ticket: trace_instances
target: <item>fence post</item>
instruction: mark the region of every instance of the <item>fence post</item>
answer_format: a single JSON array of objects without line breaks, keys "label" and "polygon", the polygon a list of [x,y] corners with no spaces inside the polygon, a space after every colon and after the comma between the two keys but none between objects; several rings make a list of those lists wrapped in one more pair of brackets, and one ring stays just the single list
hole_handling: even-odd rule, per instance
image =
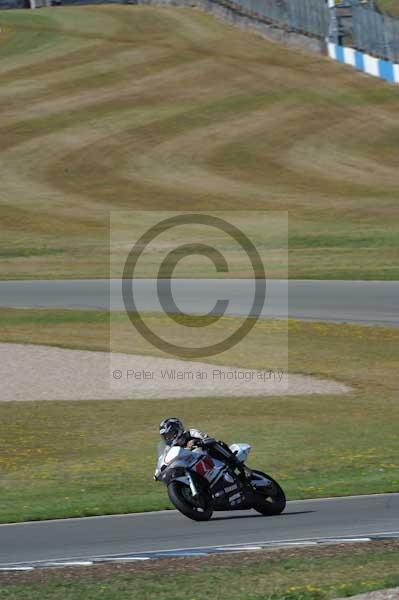
[{"label": "fence post", "polygon": [[337,19],[336,10],[335,0],[327,0],[328,4],[329,12],[329,20],[328,35],[327,42],[338,43],[338,23]]}]

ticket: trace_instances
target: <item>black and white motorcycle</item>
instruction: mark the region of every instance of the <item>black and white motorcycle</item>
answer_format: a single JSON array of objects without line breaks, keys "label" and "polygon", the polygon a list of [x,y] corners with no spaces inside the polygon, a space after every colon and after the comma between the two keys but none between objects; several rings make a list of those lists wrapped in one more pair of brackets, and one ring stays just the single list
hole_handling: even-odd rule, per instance
[{"label": "black and white motorcycle", "polygon": [[222,462],[212,457],[202,448],[189,449],[178,446],[168,446],[161,442],[158,451],[158,460],[154,478],[166,484],[169,497],[174,506],[184,515],[196,521],[206,521],[210,519],[214,511],[253,509],[264,515],[270,516],[282,513],[286,504],[285,494],[279,484],[268,475],[260,471],[249,469],[245,464],[251,448],[249,444],[232,444],[230,449],[242,465],[246,476],[239,474]]}]

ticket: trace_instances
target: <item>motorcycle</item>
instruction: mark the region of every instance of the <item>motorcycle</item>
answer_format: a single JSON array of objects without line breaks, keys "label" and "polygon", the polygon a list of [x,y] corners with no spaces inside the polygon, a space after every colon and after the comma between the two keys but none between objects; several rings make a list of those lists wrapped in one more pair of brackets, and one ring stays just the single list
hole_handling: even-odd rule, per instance
[{"label": "motorcycle", "polygon": [[202,447],[185,448],[178,446],[168,446],[161,442],[158,451],[158,459],[154,479],[166,484],[169,498],[174,506],[184,515],[195,521],[206,521],[210,519],[214,511],[223,511],[253,509],[266,516],[278,515],[285,509],[286,499],[283,489],[272,477],[258,470],[250,469],[245,464],[251,448],[249,444],[240,443],[231,445],[230,450],[234,453],[242,468],[240,473],[220,460],[212,457]]}]

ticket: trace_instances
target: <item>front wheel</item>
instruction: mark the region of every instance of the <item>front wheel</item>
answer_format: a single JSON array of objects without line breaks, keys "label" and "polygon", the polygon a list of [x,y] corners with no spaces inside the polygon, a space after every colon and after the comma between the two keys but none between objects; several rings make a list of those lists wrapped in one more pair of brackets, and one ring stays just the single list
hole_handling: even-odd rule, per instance
[{"label": "front wheel", "polygon": [[195,521],[206,521],[211,518],[213,511],[212,500],[209,495],[202,491],[197,497],[193,497],[191,491],[190,487],[181,482],[173,481],[168,485],[168,494],[170,499],[173,504],[182,514]]},{"label": "front wheel", "polygon": [[268,475],[259,471],[253,471],[271,481],[271,485],[257,491],[255,495],[256,499],[253,506],[256,511],[267,516],[272,516],[281,514],[284,510],[286,506],[286,499],[285,494],[278,482]]}]

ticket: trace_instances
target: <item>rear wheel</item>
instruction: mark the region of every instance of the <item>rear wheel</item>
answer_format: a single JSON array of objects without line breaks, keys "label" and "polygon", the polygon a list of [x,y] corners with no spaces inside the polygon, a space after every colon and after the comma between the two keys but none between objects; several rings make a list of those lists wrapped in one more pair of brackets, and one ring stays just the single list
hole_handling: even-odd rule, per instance
[{"label": "rear wheel", "polygon": [[181,482],[173,481],[168,486],[168,494],[171,501],[180,512],[189,518],[196,521],[206,521],[211,518],[213,510],[212,500],[206,492],[200,492],[197,497],[193,497],[191,491],[190,487]]},{"label": "rear wheel", "polygon": [[267,516],[279,515],[283,512],[286,506],[286,499],[285,494],[278,482],[268,475],[259,471],[255,471],[253,472],[267,478],[271,482],[270,486],[260,489],[255,494],[256,499],[253,506],[256,511]]}]

